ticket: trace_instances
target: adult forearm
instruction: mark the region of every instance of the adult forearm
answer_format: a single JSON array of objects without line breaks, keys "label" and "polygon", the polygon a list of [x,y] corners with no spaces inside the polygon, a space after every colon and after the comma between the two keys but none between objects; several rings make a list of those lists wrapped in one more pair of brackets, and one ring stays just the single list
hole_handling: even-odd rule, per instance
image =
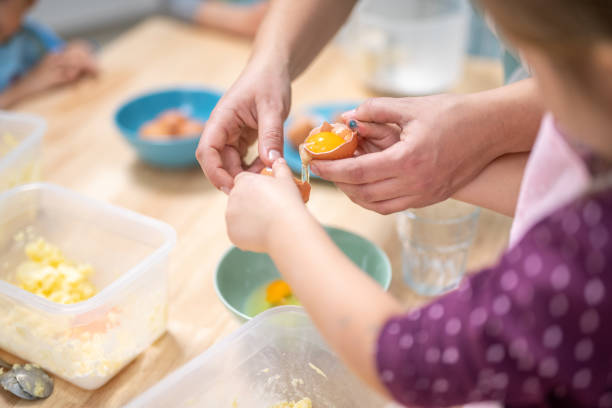
[{"label": "adult forearm", "polygon": [[358,269],[335,245],[316,221],[310,215],[299,218],[294,217],[274,230],[270,244],[270,254],[276,265],[290,285],[294,288],[296,295],[309,314],[324,337],[345,362],[364,380],[379,391],[383,389],[378,380],[374,354],[378,335],[383,324],[392,316],[401,312],[401,306],[369,277]]},{"label": "adult forearm", "polygon": [[533,79],[527,79],[517,83],[487,91],[473,94],[466,96],[465,103],[477,114],[473,115],[466,115],[466,120],[474,121],[472,128],[475,133],[474,137],[481,140],[483,144],[494,153],[496,158],[504,154],[530,151],[538,132],[541,119],[544,113],[536,83]]},{"label": "adult forearm", "polygon": [[280,64],[285,64],[292,80],[295,79],[310,63],[324,46],[333,36],[345,21],[357,0],[299,0],[271,0],[270,9],[259,30],[254,45],[253,58],[261,57],[267,61],[273,61]]}]

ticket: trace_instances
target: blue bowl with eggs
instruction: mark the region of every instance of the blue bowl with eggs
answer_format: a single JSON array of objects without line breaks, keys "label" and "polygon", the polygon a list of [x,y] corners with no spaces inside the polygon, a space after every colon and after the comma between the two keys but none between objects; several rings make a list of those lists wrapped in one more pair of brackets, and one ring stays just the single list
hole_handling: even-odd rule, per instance
[{"label": "blue bowl with eggs", "polygon": [[192,87],[177,87],[144,93],[131,99],[120,106],[114,115],[115,124],[129,144],[135,149],[142,160],[152,165],[167,168],[177,168],[192,167],[197,165],[195,153],[199,140],[199,136],[182,139],[158,140],[145,140],[139,137],[139,131],[142,125],[154,119],[164,112],[170,110],[177,110],[194,119],[205,122],[220,99],[223,93],[213,89]]}]

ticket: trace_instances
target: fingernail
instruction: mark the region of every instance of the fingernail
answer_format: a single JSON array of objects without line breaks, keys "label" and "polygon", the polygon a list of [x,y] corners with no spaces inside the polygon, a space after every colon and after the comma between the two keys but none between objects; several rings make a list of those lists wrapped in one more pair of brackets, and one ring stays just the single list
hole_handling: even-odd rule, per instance
[{"label": "fingernail", "polygon": [[279,158],[275,161],[278,162],[280,164],[285,164],[285,160],[281,157],[282,158]]},{"label": "fingernail", "polygon": [[230,193],[230,189],[228,187],[224,186],[220,188],[221,191],[227,195],[231,194]]},{"label": "fingernail", "polygon": [[275,150],[270,150],[268,153],[268,159],[273,162],[274,161],[281,157],[279,151]]},{"label": "fingernail", "polygon": [[354,130],[356,130],[358,126],[357,122],[353,119],[349,121],[349,127]]}]

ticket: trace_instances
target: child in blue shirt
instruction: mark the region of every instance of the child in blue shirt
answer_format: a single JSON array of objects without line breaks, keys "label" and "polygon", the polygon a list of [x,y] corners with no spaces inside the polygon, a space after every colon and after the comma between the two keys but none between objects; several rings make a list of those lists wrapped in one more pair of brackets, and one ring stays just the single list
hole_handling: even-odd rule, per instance
[{"label": "child in blue shirt", "polygon": [[89,44],[79,41],[66,44],[54,33],[47,28],[25,18],[28,11],[34,4],[36,0],[0,0],[0,109],[7,108],[22,100],[54,87],[74,82],[86,75],[96,74],[97,69]]},{"label": "child in blue shirt", "polygon": [[169,12],[175,16],[202,26],[219,30],[234,34],[250,37],[254,36],[267,11],[268,5],[268,0],[166,0],[166,4]]}]

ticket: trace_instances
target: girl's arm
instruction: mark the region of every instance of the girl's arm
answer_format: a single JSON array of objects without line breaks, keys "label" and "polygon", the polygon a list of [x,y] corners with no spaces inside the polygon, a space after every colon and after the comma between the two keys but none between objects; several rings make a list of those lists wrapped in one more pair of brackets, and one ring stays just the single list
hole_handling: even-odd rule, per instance
[{"label": "girl's arm", "polygon": [[493,210],[504,215],[513,216],[515,211],[522,179],[529,154],[527,153],[516,153],[502,156],[498,158],[485,167],[472,181],[458,190],[452,197],[456,199]]},{"label": "girl's arm", "polygon": [[378,378],[375,362],[376,339],[383,325],[391,316],[399,314],[402,310],[398,302],[369,277],[361,271],[339,250],[319,224],[309,213],[304,212],[300,217],[282,217],[276,225],[269,244],[269,254],[311,317],[318,328],[334,350],[338,351],[343,360],[371,386],[380,392],[384,390]]},{"label": "girl's arm", "polygon": [[320,225],[305,208],[294,182],[292,174],[283,159],[278,159],[273,166],[275,177],[264,176],[243,172],[237,176],[229,200],[226,215],[228,234],[231,240],[243,249],[268,253],[329,344],[352,369],[373,388],[383,391],[377,376],[374,353],[377,336],[386,320],[402,311],[398,302],[369,277],[359,270],[334,244]]}]

